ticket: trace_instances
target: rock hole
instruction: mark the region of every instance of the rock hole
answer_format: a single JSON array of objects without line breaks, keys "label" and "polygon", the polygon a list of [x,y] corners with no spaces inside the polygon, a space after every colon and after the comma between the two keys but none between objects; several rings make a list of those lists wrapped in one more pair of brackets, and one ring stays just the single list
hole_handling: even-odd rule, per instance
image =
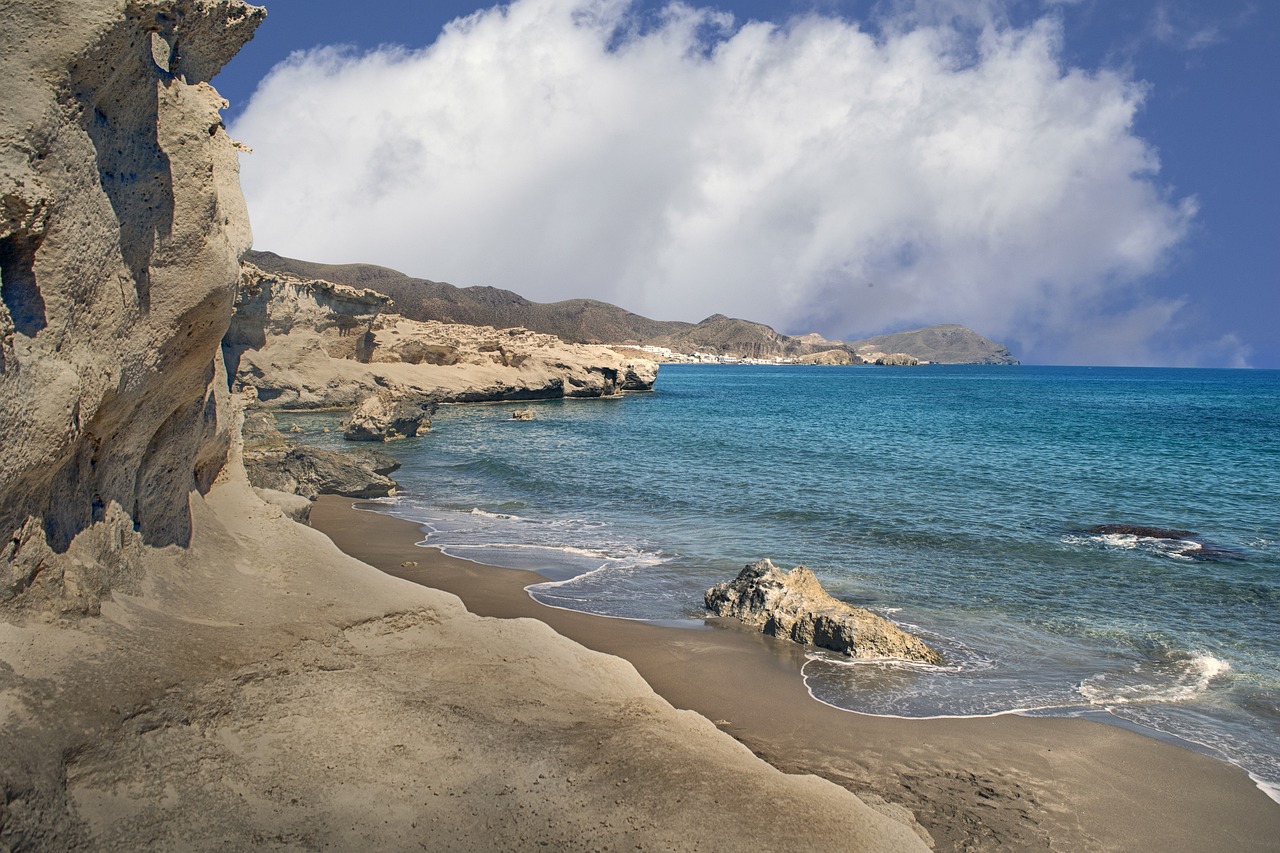
[{"label": "rock hole", "polygon": [[35,256],[40,240],[27,234],[17,233],[0,239],[0,296],[12,319],[16,331],[31,338],[47,326],[45,303],[37,285],[34,267]]}]

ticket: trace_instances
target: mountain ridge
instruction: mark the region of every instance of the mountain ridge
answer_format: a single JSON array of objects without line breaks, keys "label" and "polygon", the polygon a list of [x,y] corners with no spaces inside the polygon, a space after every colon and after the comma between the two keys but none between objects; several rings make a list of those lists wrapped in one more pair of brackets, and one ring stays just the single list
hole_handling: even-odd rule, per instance
[{"label": "mountain ridge", "polygon": [[325,264],[284,257],[272,252],[250,251],[244,259],[264,270],[371,289],[390,297],[401,314],[413,320],[527,329],[557,336],[569,342],[663,347],[686,355],[696,352],[741,358],[796,358],[842,349],[854,360],[874,361],[880,356],[904,354],[919,360],[938,363],[1017,364],[1008,349],[963,326],[947,324],[847,342],[827,340],[816,334],[788,336],[765,324],[715,313],[699,322],[655,320],[600,300],[581,298],[548,303],[534,302],[512,291],[488,286],[459,286],[406,275],[391,268],[370,264]]}]

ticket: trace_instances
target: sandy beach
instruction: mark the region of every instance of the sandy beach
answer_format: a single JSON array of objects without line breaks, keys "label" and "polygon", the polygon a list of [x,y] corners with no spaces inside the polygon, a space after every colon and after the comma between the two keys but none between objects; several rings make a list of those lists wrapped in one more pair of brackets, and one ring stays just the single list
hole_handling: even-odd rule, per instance
[{"label": "sandy beach", "polygon": [[848,788],[881,809],[911,809],[940,850],[1260,851],[1280,849],[1280,806],[1263,794],[1242,771],[1214,758],[1119,728],[1084,720],[1007,716],[979,719],[914,721],[867,717],[829,707],[810,698],[801,678],[802,648],[728,625],[712,624],[701,630],[606,618],[546,607],[532,600],[523,588],[544,579],[535,573],[484,566],[417,546],[422,537],[415,524],[353,507],[352,500],[325,495],[314,506],[310,522],[347,553],[392,575],[460,596],[467,609],[480,616],[537,619],[581,645],[628,660],[651,686],[675,707],[700,713],[768,762],[789,773],[813,773]]}]

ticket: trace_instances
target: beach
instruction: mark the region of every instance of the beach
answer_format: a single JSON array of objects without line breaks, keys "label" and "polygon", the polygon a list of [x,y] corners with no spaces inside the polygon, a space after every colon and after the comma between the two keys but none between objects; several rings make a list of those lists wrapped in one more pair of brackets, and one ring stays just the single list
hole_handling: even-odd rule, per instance
[{"label": "beach", "polygon": [[785,773],[812,773],[842,785],[881,809],[909,808],[940,850],[999,850],[1250,851],[1280,849],[1280,807],[1257,788],[1245,773],[1215,758],[1113,726],[1077,719],[1051,719],[1006,715],[982,719],[906,720],[859,715],[826,706],[809,697],[799,670],[805,659],[800,647],[720,623],[700,631],[550,608],[531,600],[524,587],[545,579],[536,573],[484,566],[416,545],[423,538],[416,524],[354,507],[350,499],[324,495],[312,509],[311,522],[344,552],[389,574],[459,596],[469,611],[484,617],[536,619],[583,646],[628,660],[656,692],[677,708],[696,711]]}]

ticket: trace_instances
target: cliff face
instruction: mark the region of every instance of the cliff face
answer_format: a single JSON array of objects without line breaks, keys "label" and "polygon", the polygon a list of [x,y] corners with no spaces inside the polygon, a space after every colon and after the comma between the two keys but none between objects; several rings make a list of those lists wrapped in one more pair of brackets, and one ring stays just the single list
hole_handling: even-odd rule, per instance
[{"label": "cliff face", "polygon": [[226,456],[225,379],[212,353],[227,327],[240,256],[250,241],[234,147],[218,117],[223,102],[207,82],[250,36],[264,12],[236,0],[156,0],[121,4],[83,1],[59,3],[3,2],[4,49],[0,51],[0,252],[3,305],[0,309],[0,542],[0,610],[34,607],[91,614],[111,587],[133,584],[140,548],[185,544],[191,535],[187,493],[208,488]]},{"label": "cliff face", "polygon": [[528,330],[414,321],[390,312],[389,298],[371,290],[265,271],[245,263],[233,319],[222,346],[236,387],[253,388],[263,405],[286,408],[350,407],[383,388],[410,399],[465,402],[611,396],[626,391],[651,389],[658,367],[645,359],[627,358],[605,347],[566,343],[557,337]]}]

